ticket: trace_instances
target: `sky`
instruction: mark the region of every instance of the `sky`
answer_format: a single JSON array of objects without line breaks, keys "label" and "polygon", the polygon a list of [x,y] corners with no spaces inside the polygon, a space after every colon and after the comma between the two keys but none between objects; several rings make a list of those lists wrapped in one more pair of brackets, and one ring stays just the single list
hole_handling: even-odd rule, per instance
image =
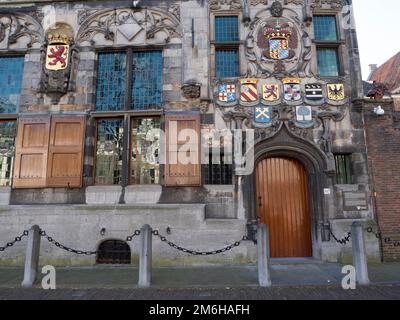
[{"label": "sky", "polygon": [[400,0],[353,0],[354,11],[356,23],[363,75],[363,79],[367,78],[369,74],[369,64],[377,64],[380,66],[400,51]]}]

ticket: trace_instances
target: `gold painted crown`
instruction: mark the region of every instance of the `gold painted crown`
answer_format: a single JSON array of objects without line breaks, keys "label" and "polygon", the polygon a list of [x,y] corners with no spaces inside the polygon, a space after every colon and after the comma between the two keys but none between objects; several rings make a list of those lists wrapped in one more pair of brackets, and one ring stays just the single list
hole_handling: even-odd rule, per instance
[{"label": "gold painted crown", "polygon": [[241,79],[240,82],[242,84],[256,84],[258,83],[258,79],[252,78],[248,78],[244,79]]},{"label": "gold painted crown", "polygon": [[283,80],[282,78],[282,83],[285,84],[300,84],[301,82],[301,80],[297,78],[284,78]]},{"label": "gold painted crown", "polygon": [[54,34],[50,33],[49,35],[48,33],[48,44],[70,44],[72,40],[68,35],[62,34]]},{"label": "gold painted crown", "polygon": [[277,25],[276,24],[275,28],[267,27],[264,33],[265,37],[268,39],[279,38],[283,38],[287,39],[291,36],[291,32],[290,30],[286,28],[282,28],[280,24],[278,22]]}]

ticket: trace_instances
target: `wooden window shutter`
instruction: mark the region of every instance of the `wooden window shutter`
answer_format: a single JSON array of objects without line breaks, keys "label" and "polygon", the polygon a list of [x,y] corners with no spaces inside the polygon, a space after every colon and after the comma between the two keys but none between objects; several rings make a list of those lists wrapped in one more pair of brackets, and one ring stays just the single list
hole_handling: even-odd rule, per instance
[{"label": "wooden window shutter", "polygon": [[[165,115],[165,128],[166,132],[165,139],[165,169],[164,182],[166,186],[201,186],[201,180],[200,135],[200,115]],[[185,133],[181,131],[186,129],[194,130],[197,134],[195,138],[190,141],[189,137],[185,137]],[[181,158],[188,159],[184,162],[178,160]],[[181,138],[185,139],[187,140],[182,140],[178,139],[181,132]],[[189,146],[189,140],[191,143]]]},{"label": "wooden window shutter", "polygon": [[15,165],[14,171],[13,188],[23,188],[46,187],[46,177],[48,153],[48,149],[50,125],[50,117],[30,117],[28,118],[20,118],[18,122],[18,130],[16,142]]},{"label": "wooden window shutter", "polygon": [[82,116],[52,116],[50,135],[47,177],[47,187],[82,187],[83,158],[85,129],[85,118]]}]

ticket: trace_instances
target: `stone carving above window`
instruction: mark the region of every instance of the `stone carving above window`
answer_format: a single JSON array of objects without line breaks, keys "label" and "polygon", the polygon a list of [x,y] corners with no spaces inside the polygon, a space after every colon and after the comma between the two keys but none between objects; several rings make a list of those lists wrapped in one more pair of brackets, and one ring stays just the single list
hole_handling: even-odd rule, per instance
[{"label": "stone carving above window", "polygon": [[32,48],[36,43],[39,47],[43,40],[43,29],[40,22],[36,19],[37,15],[34,13],[29,14],[13,13],[0,13],[0,48]]},{"label": "stone carving above window", "polygon": [[168,43],[175,38],[181,38],[180,25],[179,18],[180,14],[180,10],[179,6],[175,5],[164,11],[156,8],[136,9],[94,10],[83,10],[78,13],[78,20],[80,27],[77,36],[77,43],[81,45],[88,43],[92,45],[127,44],[157,44]]},{"label": "stone carving above window", "polygon": [[232,10],[236,9],[237,10],[242,9],[242,0],[210,0],[209,2],[210,10],[214,11],[225,10]]},{"label": "stone carving above window", "polygon": [[324,9],[341,10],[343,7],[343,1],[341,0],[312,0],[310,5],[312,9]]}]

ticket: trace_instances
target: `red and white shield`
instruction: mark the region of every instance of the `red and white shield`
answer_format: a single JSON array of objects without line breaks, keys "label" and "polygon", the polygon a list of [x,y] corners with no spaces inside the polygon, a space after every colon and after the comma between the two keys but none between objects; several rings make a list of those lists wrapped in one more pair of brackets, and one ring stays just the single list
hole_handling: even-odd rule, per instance
[{"label": "red and white shield", "polygon": [[257,82],[253,82],[255,81],[251,82],[242,82],[241,85],[241,101],[244,102],[254,102],[258,100]]}]

